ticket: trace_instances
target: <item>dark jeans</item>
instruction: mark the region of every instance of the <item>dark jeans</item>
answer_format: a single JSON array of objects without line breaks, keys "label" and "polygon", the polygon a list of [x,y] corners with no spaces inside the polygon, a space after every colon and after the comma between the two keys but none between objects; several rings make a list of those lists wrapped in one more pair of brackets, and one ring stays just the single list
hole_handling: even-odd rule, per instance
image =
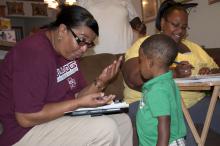
[{"label": "dark jeans", "polygon": [[[210,101],[211,98],[209,97],[205,97],[200,101],[189,109],[189,112],[191,116],[194,123],[195,124],[205,125],[204,124],[206,116]],[[218,99],[213,113],[212,119],[210,125],[210,129],[219,134],[220,134],[220,102]],[[189,126],[186,124],[187,125],[187,129],[186,144],[188,146],[193,146],[197,145],[190,129],[189,130]]]},{"label": "dark jeans", "polygon": [[128,114],[132,122],[132,125],[135,126],[136,126],[136,114],[138,110],[139,105],[139,101],[135,101],[137,102],[134,102],[130,104],[129,105],[129,113]]},{"label": "dark jeans", "polygon": [[[203,99],[189,109],[189,112],[191,116],[194,123],[195,124],[199,124],[203,125],[205,121],[206,116],[210,101],[211,98],[209,97],[204,97]],[[210,126],[210,129],[219,134],[220,134],[220,102],[218,99],[214,110]],[[128,114],[131,119],[133,126],[136,125],[136,114],[138,109],[139,103],[139,101],[138,101],[129,105],[129,112]],[[195,141],[191,131],[188,126],[188,124],[186,124],[187,130],[186,142],[186,146],[195,146],[197,145]]]}]

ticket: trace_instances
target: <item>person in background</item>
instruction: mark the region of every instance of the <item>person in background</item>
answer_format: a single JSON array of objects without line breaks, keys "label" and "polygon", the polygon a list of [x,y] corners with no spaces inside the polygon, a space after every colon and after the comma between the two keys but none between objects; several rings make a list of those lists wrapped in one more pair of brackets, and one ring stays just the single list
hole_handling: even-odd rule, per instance
[{"label": "person in background", "polygon": [[79,62],[80,57],[90,48],[95,45],[93,42],[99,33],[98,24],[92,15],[85,9],[79,6],[62,6],[56,20],[46,28],[34,34],[29,36],[17,43],[7,55],[0,65],[0,120],[3,126],[4,130],[0,137],[0,146],[7,146],[11,145],[16,146],[52,146],[61,145],[90,146],[94,145],[99,146],[111,145],[118,146],[132,146],[132,126],[129,117],[125,114],[119,114],[104,116],[92,117],[88,116],[72,117],[64,116],[64,113],[84,107],[95,107],[104,105],[114,98],[114,94],[106,96],[102,91],[117,73],[120,65],[121,59],[115,61],[104,69],[98,77],[91,83],[87,85],[83,76],[80,70]]},{"label": "person in background", "polygon": [[[172,0],[166,0],[161,4],[157,14],[156,23],[156,27],[161,33],[169,36],[178,43],[178,54],[176,60],[180,64],[174,65],[170,68],[173,72],[174,77],[187,77],[191,75],[204,74],[211,73],[215,73],[219,72],[219,67],[207,53],[197,44],[185,39],[188,26],[188,14],[186,10],[187,5],[182,4],[176,2]],[[125,83],[124,96],[126,102],[130,103],[129,110],[129,115],[132,119],[132,123],[135,123],[135,118],[139,101],[141,97],[141,93],[140,91],[141,87],[144,82],[140,75],[139,69],[138,58],[138,50],[141,44],[148,36],[141,38],[134,43],[131,48],[128,49],[125,55],[125,62],[122,70]],[[208,108],[210,98],[204,98],[206,93],[202,92],[188,92],[182,91],[181,95],[193,119],[194,123],[200,124],[204,124],[205,115]],[[220,125],[217,123],[220,123],[220,102],[218,101],[216,106],[211,124],[211,129],[220,134]]]},{"label": "person in background", "polygon": [[184,121],[183,114],[181,106],[181,98],[179,89],[173,79],[172,71],[169,71],[169,67],[173,62],[177,55],[177,43],[173,39],[166,35],[162,34],[157,34],[151,36],[144,41],[141,45],[139,51],[139,59],[140,73],[143,78],[149,80],[143,84],[142,89],[142,98],[140,101],[139,108],[137,114],[137,119],[136,123],[139,140],[139,145],[142,146],[185,146],[185,142],[184,138],[186,134],[186,129]]},{"label": "person in background", "polygon": [[94,17],[98,22],[100,29],[100,34],[97,41],[97,45],[93,48],[95,54],[106,53],[118,54],[123,53],[131,46],[134,40],[134,35],[132,29],[139,34],[136,36],[144,36],[146,33],[146,28],[145,24],[143,24],[138,16],[137,12],[136,12],[132,3],[131,0],[77,0],[78,4],[86,9],[91,12]]}]

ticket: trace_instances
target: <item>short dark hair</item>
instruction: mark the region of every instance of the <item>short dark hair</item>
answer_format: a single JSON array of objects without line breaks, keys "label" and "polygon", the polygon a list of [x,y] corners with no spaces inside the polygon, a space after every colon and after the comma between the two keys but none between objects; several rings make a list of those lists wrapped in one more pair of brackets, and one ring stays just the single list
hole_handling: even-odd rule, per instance
[{"label": "short dark hair", "polygon": [[97,21],[94,18],[91,13],[84,8],[81,7],[76,5],[61,5],[63,6],[59,6],[60,10],[60,11],[57,15],[57,16],[56,20],[49,25],[49,28],[55,28],[59,26],[60,24],[64,24],[65,25],[69,28],[74,28],[80,26],[86,26],[88,27],[95,32],[98,37],[99,33],[99,29]]},{"label": "short dark hair", "polygon": [[177,55],[178,51],[178,46],[176,42],[170,37],[166,35],[162,34],[156,34],[149,37],[141,44],[140,49],[142,49],[144,54],[145,55],[150,58],[155,59],[160,59],[157,61],[162,61],[163,64],[161,65],[166,65],[167,67],[171,65],[175,59]]},{"label": "short dark hair", "polygon": [[158,11],[155,23],[156,28],[160,31],[161,31],[161,19],[163,18],[167,19],[167,18],[169,15],[170,14],[175,10],[182,11],[186,13],[187,15],[188,13],[185,6],[182,4],[178,2],[176,2],[173,0],[165,0],[163,3],[162,2]]}]

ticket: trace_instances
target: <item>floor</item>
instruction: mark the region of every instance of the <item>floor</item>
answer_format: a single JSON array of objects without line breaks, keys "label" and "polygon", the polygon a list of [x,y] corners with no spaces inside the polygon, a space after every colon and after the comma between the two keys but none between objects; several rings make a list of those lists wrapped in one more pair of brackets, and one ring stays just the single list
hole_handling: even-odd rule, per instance
[{"label": "floor", "polygon": [[[220,146],[220,134],[218,134],[211,130],[209,130],[209,131],[205,145],[206,146]],[[202,130],[202,126],[200,125],[198,125],[196,126],[199,132],[200,134]],[[137,142],[137,138],[135,135],[134,137],[134,146],[138,146]]]}]

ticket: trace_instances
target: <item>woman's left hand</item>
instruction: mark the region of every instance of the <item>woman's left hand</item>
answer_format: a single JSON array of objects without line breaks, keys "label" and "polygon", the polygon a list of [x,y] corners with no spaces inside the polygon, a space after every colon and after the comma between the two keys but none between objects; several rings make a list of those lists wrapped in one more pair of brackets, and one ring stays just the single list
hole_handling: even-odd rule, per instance
[{"label": "woman's left hand", "polygon": [[215,68],[211,69],[210,73],[213,74],[220,73],[220,68]]},{"label": "woman's left hand", "polygon": [[199,75],[203,75],[210,74],[211,71],[210,68],[206,67],[202,67],[202,69],[201,67],[198,73]]},{"label": "woman's left hand", "polygon": [[102,81],[105,86],[109,81],[115,77],[118,72],[121,62],[123,57],[121,55],[118,60],[116,60],[110,65],[106,67],[98,77],[97,80]]}]

